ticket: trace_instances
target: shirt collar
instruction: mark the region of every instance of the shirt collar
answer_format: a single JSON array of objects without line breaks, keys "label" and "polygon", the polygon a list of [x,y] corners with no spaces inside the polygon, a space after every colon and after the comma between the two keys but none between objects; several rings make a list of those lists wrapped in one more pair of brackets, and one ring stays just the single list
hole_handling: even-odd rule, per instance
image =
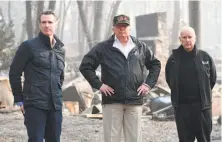
[{"label": "shirt collar", "polygon": [[[129,41],[128,39],[127,44],[130,44],[128,43],[133,44],[134,44],[130,36],[129,37]],[[116,34],[114,37],[114,42],[119,42],[120,43],[119,39],[116,37]]]},{"label": "shirt collar", "polygon": [[55,38],[53,38],[53,43],[52,47],[54,47],[56,43],[57,42]]}]

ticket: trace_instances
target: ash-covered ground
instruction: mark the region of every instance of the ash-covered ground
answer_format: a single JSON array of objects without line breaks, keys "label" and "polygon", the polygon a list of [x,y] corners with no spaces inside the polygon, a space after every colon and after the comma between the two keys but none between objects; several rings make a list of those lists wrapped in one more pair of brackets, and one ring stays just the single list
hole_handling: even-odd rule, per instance
[{"label": "ash-covered ground", "polygon": [[[102,120],[96,119],[85,118],[78,116],[72,116],[68,114],[64,113],[63,116],[63,124],[62,129],[61,142],[103,142],[103,135]],[[174,121],[155,121],[150,119],[149,117],[145,117],[142,122],[143,124],[142,126],[143,142],[178,142],[176,127]],[[0,113],[0,124],[1,128],[0,133],[0,142],[27,142],[27,137],[26,130],[24,124],[24,120],[23,115],[19,112],[14,112],[12,113],[8,113],[6,114]],[[213,126],[212,138],[212,142],[221,142],[221,125],[215,123]],[[124,138],[123,141],[124,142]]]}]

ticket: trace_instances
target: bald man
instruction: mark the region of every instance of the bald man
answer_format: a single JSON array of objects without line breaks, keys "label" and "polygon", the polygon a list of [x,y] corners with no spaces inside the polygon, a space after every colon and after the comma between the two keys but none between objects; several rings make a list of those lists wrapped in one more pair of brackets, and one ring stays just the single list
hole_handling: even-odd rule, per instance
[{"label": "bald man", "polygon": [[175,118],[176,122],[179,139],[180,142],[194,142],[195,138],[200,142],[210,142],[210,137],[212,130],[212,106],[211,102],[212,90],[215,84],[216,80],[216,72],[215,65],[212,58],[209,54],[197,48],[195,44],[196,40],[196,35],[194,29],[191,27],[185,27],[181,30],[179,39],[181,43],[178,49],[173,50],[172,54],[169,58],[166,65],[165,72],[166,79],[167,83],[171,90],[171,100],[174,107]]}]

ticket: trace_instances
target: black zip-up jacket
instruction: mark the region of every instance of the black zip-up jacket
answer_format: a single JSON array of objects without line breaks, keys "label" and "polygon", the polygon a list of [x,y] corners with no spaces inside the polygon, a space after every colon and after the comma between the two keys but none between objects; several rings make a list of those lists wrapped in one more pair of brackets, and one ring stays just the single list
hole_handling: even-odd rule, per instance
[{"label": "black zip-up jacket", "polygon": [[[128,104],[136,104],[141,105],[143,102],[142,95],[138,96],[137,88],[144,83],[148,84],[152,88],[156,83],[160,72],[161,66],[160,61],[155,57],[153,53],[146,45],[146,44],[131,36],[132,41],[134,42],[136,46],[130,52],[127,59],[118,48],[113,47],[114,39],[114,35],[107,40],[98,44],[94,47],[93,47],[91,51],[85,55],[80,66],[80,70],[83,75],[93,88],[100,89],[103,83],[108,85],[114,89],[114,93],[112,96],[108,96],[102,95],[102,103],[105,104],[117,103]],[[95,71],[100,64],[101,66],[101,82],[96,75]],[[145,81],[143,76],[144,70],[144,66],[149,70],[149,74]]]},{"label": "black zip-up jacket", "polygon": [[[202,109],[204,109],[211,108],[212,102],[212,90],[216,82],[216,70],[214,62],[212,58],[209,54],[204,51],[195,48],[195,55],[194,60],[197,71],[198,76],[197,74],[199,84],[201,100]],[[179,74],[180,54],[179,48],[184,48],[181,46],[177,49],[173,50],[172,54],[169,58],[166,65],[165,72],[166,81],[171,90],[171,98],[172,104],[175,108],[176,107],[178,106],[179,86],[179,77],[178,79]]]},{"label": "black zip-up jacket", "polygon": [[[14,103],[24,101],[24,107],[32,106],[43,109],[51,109],[53,105],[57,111],[62,108],[62,92],[61,87],[63,83],[64,79],[64,69],[65,65],[64,62],[65,56],[65,52],[63,48],[63,44],[55,35],[54,38],[56,42],[53,48],[51,48],[50,41],[49,37],[46,36],[40,32],[38,36],[30,40],[23,42],[19,47],[13,60],[10,68],[9,77],[12,90],[14,97]],[[22,90],[21,77],[24,71],[24,84]]]}]

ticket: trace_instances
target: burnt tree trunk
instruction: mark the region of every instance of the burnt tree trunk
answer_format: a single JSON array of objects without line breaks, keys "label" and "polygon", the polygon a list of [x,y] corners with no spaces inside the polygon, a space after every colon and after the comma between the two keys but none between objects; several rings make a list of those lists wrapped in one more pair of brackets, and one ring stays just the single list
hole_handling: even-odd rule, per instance
[{"label": "burnt tree trunk", "polygon": [[178,1],[174,1],[174,19],[172,29],[171,40],[169,50],[169,56],[172,52],[172,48],[173,50],[177,45],[178,47],[178,42],[177,44],[179,31],[180,23],[180,2]]},{"label": "burnt tree trunk", "polygon": [[36,24],[35,28],[36,26],[35,31],[34,35],[36,36],[39,32],[39,21],[38,17],[39,19],[39,14],[43,11],[44,7],[44,1],[38,1],[37,4],[38,8],[37,6],[37,10],[36,23]]},{"label": "burnt tree trunk", "polygon": [[28,39],[29,39],[33,38],[33,30],[32,15],[32,2],[30,1],[26,1],[26,24]]},{"label": "burnt tree trunk", "polygon": [[110,10],[109,21],[107,25],[108,25],[106,29],[105,38],[109,38],[107,37],[111,36],[112,32],[113,21],[114,15],[115,17],[118,11],[119,6],[121,2],[122,1],[117,1],[115,2],[114,2],[111,9]]},{"label": "burnt tree trunk", "polygon": [[85,34],[89,48],[90,50],[93,46],[93,41],[89,31],[89,29],[87,25],[87,19],[85,14],[83,13],[85,12],[83,6],[84,2],[83,4],[83,1],[77,1],[79,12],[80,18],[83,26],[83,30]]},{"label": "burnt tree trunk", "polygon": [[102,28],[101,30],[102,23],[103,13],[100,11],[103,11],[103,7],[104,1],[94,1],[94,24],[93,28],[94,26],[93,31],[93,45],[97,44],[101,39],[101,32]]},{"label": "burnt tree trunk", "polygon": [[49,4],[48,9],[54,11],[56,6],[56,1],[49,1]]}]

